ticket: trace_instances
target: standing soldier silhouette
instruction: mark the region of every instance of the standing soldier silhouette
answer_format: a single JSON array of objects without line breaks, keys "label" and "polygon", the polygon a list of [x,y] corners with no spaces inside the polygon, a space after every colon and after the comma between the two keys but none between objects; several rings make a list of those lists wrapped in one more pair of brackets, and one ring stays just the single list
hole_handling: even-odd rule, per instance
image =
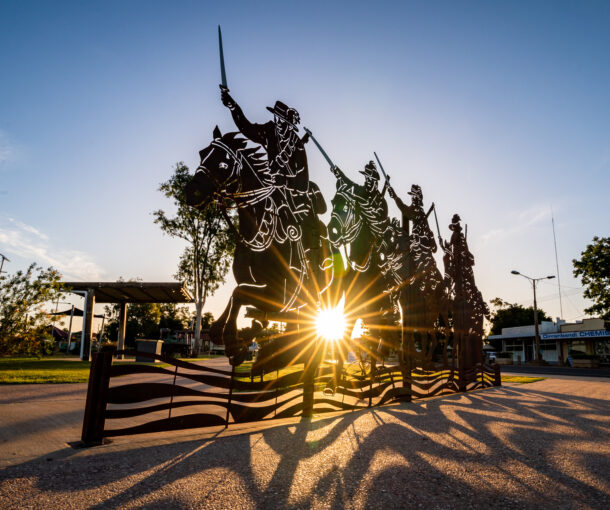
[{"label": "standing soldier silhouette", "polygon": [[397,195],[392,186],[388,189],[390,197],[394,199],[402,214],[402,225],[409,238],[409,258],[407,280],[401,301],[403,306],[403,323],[410,355],[414,356],[414,342],[419,337],[424,355],[431,361],[438,341],[435,325],[439,317],[446,307],[443,277],[437,267],[433,254],[437,251],[437,244],[428,223],[427,215],[423,207],[423,195],[420,185],[413,184],[409,193],[412,197],[410,205],[405,204]]}]

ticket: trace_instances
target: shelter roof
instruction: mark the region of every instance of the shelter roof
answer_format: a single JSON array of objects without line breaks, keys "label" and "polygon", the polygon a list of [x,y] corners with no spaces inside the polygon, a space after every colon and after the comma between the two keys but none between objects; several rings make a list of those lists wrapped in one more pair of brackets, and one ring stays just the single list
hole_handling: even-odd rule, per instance
[{"label": "shelter roof", "polygon": [[[81,317],[84,315],[83,310],[80,309],[76,307],[74,307],[72,311],[72,309],[67,309],[67,310],[50,313],[47,315],[56,316],[68,316]],[[96,313],[95,318],[100,318],[100,319],[104,318],[104,314],[97,314]]]},{"label": "shelter roof", "polygon": [[129,282],[62,282],[73,291],[88,291],[93,289],[95,294],[95,301],[98,303],[190,303],[194,300],[182,282],[158,282],[154,283],[146,282],[133,281]]}]

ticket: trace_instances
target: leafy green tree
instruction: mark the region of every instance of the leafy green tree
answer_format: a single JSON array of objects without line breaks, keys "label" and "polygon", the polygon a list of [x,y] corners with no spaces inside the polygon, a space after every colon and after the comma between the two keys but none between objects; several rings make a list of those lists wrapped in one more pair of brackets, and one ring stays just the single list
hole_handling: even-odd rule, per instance
[{"label": "leafy green tree", "polygon": [[[125,341],[127,347],[135,347],[135,339],[158,339],[160,336],[160,323],[162,315],[159,304],[155,303],[130,303],[127,308],[127,314],[125,330]],[[105,312],[108,319],[104,331],[104,341],[116,342],[118,335],[118,318],[120,305],[105,306]]]},{"label": "leafy green tree", "polygon": [[[533,306],[525,307],[521,305],[508,303],[499,298],[495,298],[490,301],[494,308],[490,321],[491,325],[490,335],[497,335],[501,334],[503,328],[532,325],[534,324],[534,311]],[[539,322],[553,320],[542,310],[538,308],[538,318]],[[493,346],[499,348],[499,346]]]},{"label": "leafy green tree", "polygon": [[204,329],[209,329],[214,321],[213,313],[209,312],[205,312],[202,317],[201,328]]},{"label": "leafy green tree", "polygon": [[52,321],[44,311],[43,304],[57,300],[63,289],[59,272],[51,267],[44,269],[32,263],[26,271],[18,271],[12,275],[0,275],[0,351],[7,354],[21,354],[36,355],[45,354],[48,349],[44,341],[47,336],[51,338],[48,331]]},{"label": "leafy green tree", "polygon": [[161,317],[159,323],[159,328],[167,328],[173,330],[183,330],[188,328],[192,319],[191,314],[187,306],[178,307],[175,303],[166,303],[160,305],[160,309]]},{"label": "leafy green tree", "polygon": [[574,268],[573,273],[576,277],[580,276],[582,284],[586,287],[584,293],[584,297],[590,299],[595,303],[590,307],[586,308],[585,312],[592,315],[599,315],[606,320],[610,319],[610,237],[600,237],[594,236],[592,244],[587,245],[585,251],[581,252],[581,260],[573,259]]},{"label": "leafy green tree", "polygon": [[[187,306],[178,307],[175,303],[133,303],[127,306],[126,330],[125,337],[127,347],[135,347],[135,339],[160,339],[160,328],[168,328],[172,330],[182,330],[188,327],[193,318]],[[104,342],[116,342],[118,335],[118,317],[120,305],[105,306],[105,312],[107,320],[104,330]]]},{"label": "leafy green tree", "polygon": [[177,280],[185,281],[193,294],[196,311],[195,324],[195,349],[198,354],[201,348],[201,322],[202,314],[207,298],[212,295],[224,281],[231,264],[235,238],[230,231],[230,227],[218,206],[212,200],[202,211],[187,205],[183,187],[193,178],[187,166],[181,162],[176,164],[174,173],[169,180],[161,184],[159,190],[168,198],[172,200],[176,210],[175,215],[171,217],[164,211],[160,209],[153,212],[154,220],[167,235],[185,240],[187,245],[178,263],[178,272],[174,275]]}]

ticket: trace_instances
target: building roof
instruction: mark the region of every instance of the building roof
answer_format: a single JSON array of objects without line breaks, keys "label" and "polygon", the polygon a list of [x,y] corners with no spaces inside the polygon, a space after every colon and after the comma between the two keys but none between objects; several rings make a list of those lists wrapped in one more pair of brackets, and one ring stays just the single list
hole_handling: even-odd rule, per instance
[{"label": "building roof", "polygon": [[190,303],[194,300],[182,282],[158,282],[154,283],[146,282],[133,281],[129,282],[62,282],[73,291],[89,291],[93,289],[95,294],[95,301],[98,303]]},{"label": "building roof", "polygon": [[[491,335],[487,338],[492,339],[526,338],[533,337],[535,336],[535,327],[532,323],[532,325],[521,326],[505,328],[502,328],[502,335]],[[539,330],[540,334],[553,333],[559,331],[559,326],[551,321],[541,321],[539,325]]]},{"label": "building roof", "polygon": [[[74,309],[67,309],[67,310],[50,313],[47,315],[56,316],[64,316],[83,317],[84,314],[82,310],[76,307],[72,308]],[[104,314],[98,314],[94,316],[96,317],[94,318],[100,318],[100,319],[104,318]]]},{"label": "building roof", "polygon": [[[579,338],[591,338],[610,337],[610,330],[602,319],[596,318],[594,319],[585,319],[581,322],[568,324],[560,320],[556,323],[548,321],[542,321],[539,328],[540,338],[543,340],[557,340]],[[489,335],[487,340],[497,340],[520,339],[532,338],[536,335],[534,325],[507,328],[502,328],[502,335]]]}]

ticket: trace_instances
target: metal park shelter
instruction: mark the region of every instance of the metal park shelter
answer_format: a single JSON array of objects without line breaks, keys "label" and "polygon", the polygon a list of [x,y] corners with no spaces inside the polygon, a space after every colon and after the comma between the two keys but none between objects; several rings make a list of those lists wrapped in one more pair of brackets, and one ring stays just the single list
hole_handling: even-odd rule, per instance
[{"label": "metal park shelter", "polygon": [[125,338],[127,311],[127,304],[132,303],[193,303],[193,298],[182,282],[157,282],[153,283],[147,282],[133,281],[129,282],[63,282],[70,292],[84,296],[85,301],[80,356],[82,360],[90,360],[91,356],[92,330],[94,304],[98,303],[111,304],[120,304],[118,343],[118,350],[123,350],[125,346]]}]

